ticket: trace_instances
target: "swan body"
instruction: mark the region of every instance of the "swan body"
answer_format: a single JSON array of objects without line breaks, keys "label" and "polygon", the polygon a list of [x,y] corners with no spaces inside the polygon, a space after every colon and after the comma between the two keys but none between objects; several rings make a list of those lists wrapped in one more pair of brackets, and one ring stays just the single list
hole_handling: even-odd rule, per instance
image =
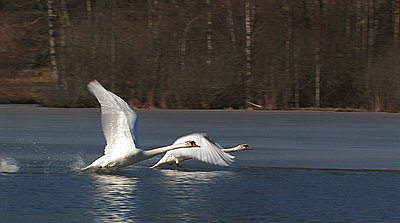
[{"label": "swan body", "polygon": [[102,169],[115,170],[122,167],[128,166],[146,159],[148,159],[158,154],[179,148],[200,147],[192,140],[182,141],[176,144],[147,151],[144,151],[136,147],[135,126],[137,117],[136,114],[125,101],[113,93],[105,89],[98,81],[94,80],[88,84],[88,88],[93,95],[97,98],[101,106],[101,111],[102,129],[107,143],[104,150],[104,155],[97,159],[82,170],[95,170]]},{"label": "swan body", "polygon": [[144,151],[140,149],[136,149],[125,153],[117,154],[106,154],[97,159],[90,165],[84,168],[84,170],[89,170],[94,169],[96,170],[101,168],[102,169],[115,170],[122,167],[128,166],[133,164],[153,157],[158,154],[175,149],[181,148],[194,147],[198,147],[194,141],[188,141],[183,143],[182,143],[171,146],[167,146],[147,151]]},{"label": "swan body", "polygon": [[203,162],[216,165],[225,166],[229,166],[234,160],[234,156],[227,154],[227,152],[239,151],[246,149],[253,149],[245,144],[242,144],[233,148],[224,150],[220,145],[208,138],[206,134],[192,134],[180,138],[176,140],[174,144],[179,143],[185,140],[191,140],[195,141],[203,148],[200,150],[194,150],[190,148],[185,148],[168,151],[152,168],[165,164],[169,163],[170,164],[174,163],[178,165],[182,161],[190,159],[196,159]]}]

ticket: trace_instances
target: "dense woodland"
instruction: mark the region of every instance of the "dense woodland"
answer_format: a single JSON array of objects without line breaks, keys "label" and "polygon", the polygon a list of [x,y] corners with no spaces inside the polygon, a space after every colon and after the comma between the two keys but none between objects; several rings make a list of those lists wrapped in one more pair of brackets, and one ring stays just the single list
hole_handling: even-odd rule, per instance
[{"label": "dense woodland", "polygon": [[377,111],[400,111],[400,105],[400,30],[400,0],[200,0],[0,0],[0,76],[12,77],[17,70],[28,69],[33,70],[46,68],[54,80],[54,86],[37,102],[50,106],[92,106],[97,104],[93,97],[87,92],[86,85],[91,79],[97,79],[109,89],[122,97],[135,107],[172,108],[245,108],[249,107],[265,109],[320,108],[350,108]]}]

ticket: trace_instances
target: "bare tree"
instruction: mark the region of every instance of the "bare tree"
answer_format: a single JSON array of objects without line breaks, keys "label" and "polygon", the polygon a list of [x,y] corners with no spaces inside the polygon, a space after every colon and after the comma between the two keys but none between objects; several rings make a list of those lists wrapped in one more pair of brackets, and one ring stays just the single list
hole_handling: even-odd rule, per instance
[{"label": "bare tree", "polygon": [[345,21],[345,28],[344,26],[346,35],[347,38],[350,38],[351,34],[352,21],[351,18],[352,4],[347,3],[347,2],[348,1],[344,0],[346,14]]},{"label": "bare tree", "polygon": [[[0,51],[2,76],[10,76],[14,73],[51,75],[56,81],[61,93],[78,95],[71,101],[84,106],[77,93],[86,94],[82,89],[88,78],[94,76],[122,95],[132,93],[136,105],[143,106],[166,107],[238,107],[252,103],[263,105],[267,109],[299,107],[346,107],[365,108],[378,111],[400,109],[398,83],[398,50],[400,46],[400,0],[357,0],[347,1],[311,0],[295,1],[219,0],[185,1],[147,0],[143,1],[97,0],[72,1],[62,0],[4,0],[0,2],[1,29],[3,44]],[[193,81],[195,89],[173,91],[178,85]],[[131,89],[120,87],[118,81],[124,81]],[[243,92],[237,91],[242,86]]]},{"label": "bare tree", "polygon": [[356,58],[359,58],[360,56],[360,42],[362,34],[361,32],[362,22],[362,0],[357,0],[355,1],[356,7],[355,5],[356,15],[356,23],[355,32],[356,38],[354,38],[355,43],[354,44],[355,48],[355,52]]},{"label": "bare tree", "polygon": [[66,80],[66,63],[68,55],[67,50],[67,43],[66,45],[67,35],[68,31],[65,31],[71,26],[67,7],[66,2],[65,0],[61,0],[60,2],[59,13],[59,39],[60,43],[58,52],[58,59],[59,63],[58,65],[59,79],[60,85],[64,90],[68,88],[68,84]]},{"label": "bare tree", "polygon": [[70,21],[66,4],[66,0],[61,0],[60,5],[60,43],[61,46],[64,47],[66,46],[66,36],[65,29],[69,27],[70,25]]},{"label": "bare tree", "polygon": [[152,30],[153,24],[153,0],[147,0],[147,23],[149,30]]},{"label": "bare tree", "polygon": [[207,57],[206,64],[210,65],[212,62],[212,53],[213,49],[212,38],[212,19],[211,4],[211,0],[206,0],[206,6],[207,4],[206,11],[206,15],[207,29],[206,34],[207,52]]},{"label": "bare tree", "polygon": [[368,9],[369,7],[368,16],[368,29],[367,58],[367,68],[368,72],[366,72],[366,74],[365,87],[368,94],[369,95],[371,95],[371,76],[369,70],[370,70],[372,66],[373,50],[373,46],[374,46],[376,31],[375,33],[376,28],[377,28],[375,23],[379,22],[378,21],[375,17],[375,13],[374,6],[375,8],[374,0],[368,0]]},{"label": "bare tree", "polygon": [[315,106],[317,109],[320,108],[320,90],[321,92],[320,85],[320,81],[321,67],[320,56],[321,52],[320,48],[321,42],[320,44],[321,38],[321,11],[321,0],[317,0],[319,1],[316,1],[316,28],[317,36],[315,54]]},{"label": "bare tree", "polygon": [[[292,55],[291,51],[292,31],[292,17],[290,9],[290,5],[288,0],[285,1],[284,9],[286,16],[287,20],[285,24],[286,28],[285,52],[285,77],[289,79],[291,75],[291,68],[290,70],[291,62],[291,55]],[[285,94],[284,98],[285,106],[287,109],[289,106],[288,101],[288,97],[287,95],[290,90],[290,86],[287,82],[285,85]]]},{"label": "bare tree", "polygon": [[48,24],[49,42],[50,63],[54,78],[56,82],[58,88],[59,82],[59,76],[57,59],[56,54],[56,47],[57,49],[56,42],[56,36],[55,19],[57,15],[55,14],[54,9],[54,4],[53,0],[47,0],[47,20]]},{"label": "bare tree", "polygon": [[236,38],[235,27],[232,10],[232,7],[231,0],[227,0],[227,21],[229,29],[231,44],[232,47],[235,52],[236,52],[237,48]]},{"label": "bare tree", "polygon": [[162,5],[162,0],[147,0],[148,7],[147,11],[149,14],[147,18],[148,24],[149,29],[150,27],[151,33],[152,45],[153,63],[153,67],[152,74],[150,80],[150,89],[147,96],[149,105],[151,107],[155,107],[156,101],[156,89],[159,83],[160,75],[160,69],[161,65],[160,58],[161,48],[160,50],[161,45],[160,32],[160,23],[162,19],[162,13],[161,15]]},{"label": "bare tree", "polygon": [[187,22],[184,29],[180,46],[180,67],[181,75],[185,75],[186,68],[185,65],[187,46],[187,37],[189,32],[191,28],[192,23],[196,21],[199,18],[196,16]]},{"label": "bare tree", "polygon": [[368,27],[369,23],[368,21],[370,9],[369,5],[369,1],[364,1],[368,3],[363,3],[362,6],[363,9],[362,14],[361,23],[362,27],[361,40],[361,47],[363,55],[364,55],[368,54],[367,49],[368,51],[368,31],[369,31]]},{"label": "bare tree", "polygon": [[[299,71],[298,58],[294,58],[294,62],[293,66],[294,80],[295,84],[294,85],[294,95],[295,107],[296,109],[300,108],[300,88]],[[295,54],[298,55],[298,54],[299,53]]]},{"label": "bare tree", "polygon": [[117,17],[116,19],[117,13],[117,0],[111,0],[111,16],[110,45],[110,55],[111,75],[111,90],[115,91],[115,84],[116,66],[116,31],[117,21],[116,23]]},{"label": "bare tree", "polygon": [[[275,75],[275,69],[276,69],[274,64],[272,64],[271,66],[270,64],[269,79],[269,84],[267,92],[268,92],[269,100],[268,106],[270,110],[275,109],[277,106],[277,85]],[[267,106],[267,102],[265,106],[266,108]]]},{"label": "bare tree", "polygon": [[400,13],[400,5],[399,0],[392,0],[392,8],[393,32],[393,37],[395,40],[395,42],[397,42],[399,37]]},{"label": "bare tree", "polygon": [[90,15],[92,11],[92,4],[91,0],[86,0],[86,10],[88,13],[89,14],[88,19],[90,20],[91,19],[91,15]]},{"label": "bare tree", "polygon": [[250,101],[250,94],[249,90],[252,74],[252,51],[251,53],[252,47],[252,26],[253,20],[251,19],[255,17],[255,8],[254,10],[255,4],[252,8],[251,0],[245,0],[245,57],[246,61],[245,74],[245,88],[246,92],[245,95],[246,101]]}]

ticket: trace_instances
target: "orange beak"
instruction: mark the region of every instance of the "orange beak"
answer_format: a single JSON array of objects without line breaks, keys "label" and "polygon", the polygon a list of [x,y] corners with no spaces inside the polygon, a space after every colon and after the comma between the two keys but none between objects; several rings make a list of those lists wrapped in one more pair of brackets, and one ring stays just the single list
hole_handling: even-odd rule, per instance
[{"label": "orange beak", "polygon": [[253,148],[249,146],[248,147],[247,145],[246,150],[253,150]]},{"label": "orange beak", "polygon": [[198,145],[194,142],[192,142],[191,146],[192,144],[192,147],[202,147]]}]

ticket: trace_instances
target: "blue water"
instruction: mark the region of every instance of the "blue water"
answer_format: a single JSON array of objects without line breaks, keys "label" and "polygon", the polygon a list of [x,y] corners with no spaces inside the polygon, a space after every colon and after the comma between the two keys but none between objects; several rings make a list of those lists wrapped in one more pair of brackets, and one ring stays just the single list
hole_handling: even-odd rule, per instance
[{"label": "blue water", "polygon": [[236,163],[231,167],[216,167],[192,161],[182,162],[184,169],[168,166],[157,169],[148,169],[159,157],[154,158],[123,169],[112,175],[83,174],[72,171],[89,163],[102,154],[104,141],[101,130],[99,109],[62,109],[44,108],[33,105],[0,105],[0,173],[0,222],[373,222],[399,222],[400,178],[400,114],[376,113],[349,113],[290,111],[222,111],[138,110],[138,136],[140,146],[145,149],[170,144],[179,136],[192,132],[206,132],[222,145],[228,147],[245,142],[256,149],[236,153]]}]

